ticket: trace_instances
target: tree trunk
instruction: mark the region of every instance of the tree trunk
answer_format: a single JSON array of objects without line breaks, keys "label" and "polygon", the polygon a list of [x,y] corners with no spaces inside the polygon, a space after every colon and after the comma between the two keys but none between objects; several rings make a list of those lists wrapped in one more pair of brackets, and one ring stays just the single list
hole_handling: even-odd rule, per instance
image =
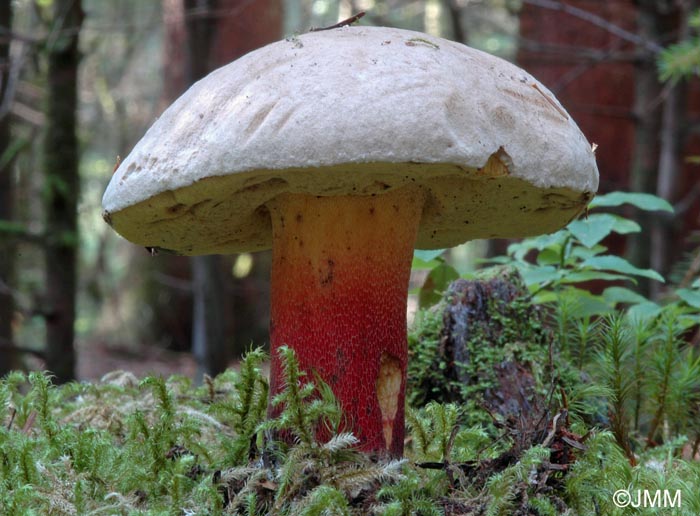
[{"label": "tree trunk", "polygon": [[[685,81],[671,87],[663,107],[662,124],[660,138],[661,143],[656,190],[656,194],[673,204],[678,200],[680,179],[682,171],[682,151],[684,140],[687,91]],[[665,276],[670,272],[676,242],[678,237],[675,225],[676,219],[673,215],[665,214],[657,214],[653,221],[650,240],[651,244],[650,267]],[[652,296],[657,298],[660,291],[661,284],[656,282],[651,285]]]},{"label": "tree trunk", "polygon": [[[254,2],[243,0],[166,0],[163,7],[167,25],[166,48],[166,100],[170,103],[195,81],[203,77],[215,68],[236,58],[253,49],[275,40],[280,36],[282,18],[279,0],[258,0]],[[229,265],[220,256],[193,257],[190,262],[193,288],[192,348],[199,365],[199,374],[214,375],[224,370],[232,353],[231,339],[226,337],[235,326],[232,320],[232,313],[239,314],[250,308],[260,296],[242,301],[242,308],[233,308],[234,303],[238,305],[238,295],[231,296],[232,282]],[[241,332],[249,335],[257,330],[255,317],[237,317]],[[248,292],[247,288],[235,288],[236,294]],[[247,278],[237,281],[251,281]],[[243,351],[243,345],[236,351]]]},{"label": "tree trunk", "polygon": [[230,355],[226,337],[226,323],[227,309],[226,294],[222,277],[221,257],[214,255],[192,257],[193,304],[193,323],[192,350],[198,365],[198,380],[201,380],[204,374],[212,376],[219,374],[226,369]]},{"label": "tree trunk", "polygon": [[[211,47],[211,63],[212,69],[225,64],[255,49],[270,43],[280,38],[282,34],[282,2],[278,0],[258,0],[251,2],[244,0],[219,0],[219,12],[223,14],[217,20],[217,29],[214,42]],[[232,329],[234,355],[241,355],[253,342],[257,345],[262,344],[268,335],[267,326],[269,319],[269,285],[271,254],[267,252],[253,254],[254,265],[250,274],[246,277],[232,279],[230,273],[226,279],[229,289],[234,291],[234,295],[229,297],[228,327]],[[231,314],[236,314],[234,321]]]},{"label": "tree trunk", "polygon": [[79,58],[78,39],[83,17],[81,0],[53,0],[53,36],[48,43],[47,123],[44,146],[45,202],[47,244],[45,253],[46,265],[46,304],[45,311],[46,333],[46,368],[54,374],[59,384],[75,379],[74,325],[76,298],[76,261],[78,246],[77,205],[79,194],[79,151],[76,130],[77,87]]},{"label": "tree trunk", "polygon": [[[631,191],[657,193],[659,159],[661,151],[661,142],[659,137],[662,125],[662,85],[659,81],[655,55],[644,52],[637,63],[635,74],[635,98],[634,103],[635,133],[630,180]],[[658,0],[640,0],[637,4],[638,8],[637,21],[637,34],[645,40],[659,43],[668,26],[672,26],[669,14],[660,12]],[[657,218],[656,214],[646,211],[637,210],[636,219],[642,228],[642,232],[630,235],[627,253],[627,258],[638,267],[651,268],[652,240],[649,236]],[[652,291],[651,281],[641,277],[638,290],[649,296]],[[663,253],[668,253],[669,249],[664,249]]]},{"label": "tree trunk", "polygon": [[[687,121],[688,93],[688,81],[682,80],[675,84],[668,84],[669,90],[664,100],[660,138],[660,152],[656,190],[656,194],[673,204],[677,204],[681,195],[681,189],[683,166],[683,150],[685,146]],[[670,271],[675,251],[677,247],[675,243],[679,240],[678,219],[683,217],[685,213],[677,213],[673,215],[664,214],[655,218],[651,236],[651,251],[650,266],[665,277]],[[685,40],[689,37],[689,17],[696,8],[698,2],[693,1],[682,4],[678,42]],[[658,297],[661,285],[655,282],[652,286],[652,296]]]},{"label": "tree trunk", "polygon": [[[527,357],[551,355],[551,336],[542,329],[544,314],[532,301],[526,286],[516,269],[504,267],[484,270],[475,280],[459,279],[450,284],[442,299],[433,310],[441,314],[442,322],[438,329],[439,335],[424,334],[411,352],[418,357],[408,369],[412,384],[411,402],[421,406],[430,401],[463,403],[476,398],[491,413],[510,418],[536,413],[547,405],[540,392],[549,384],[552,364],[540,364],[542,373],[536,372]],[[435,351],[426,346],[429,338],[437,343]]]},{"label": "tree trunk", "polygon": [[[229,356],[225,340],[226,330],[226,300],[225,284],[220,273],[221,265],[219,256],[198,256],[192,258],[191,263],[193,286],[193,327],[192,344],[193,352],[198,363],[198,373],[200,377],[206,374],[213,376],[225,370]],[[203,77],[213,68],[210,63],[213,43],[217,29],[215,13],[218,7],[218,0],[184,0],[186,36],[186,55],[184,79],[187,87]]]},{"label": "tree trunk", "polygon": [[[9,289],[13,283],[14,269],[14,244],[10,238],[3,238],[3,243],[0,247],[0,376],[17,367],[17,358],[13,348],[13,336],[12,323],[14,312],[14,302],[13,297]],[[11,175],[12,171],[12,164],[7,153],[10,148],[11,138],[9,117],[7,114],[0,119],[0,221],[11,221],[13,217],[13,192]],[[9,51],[10,47],[10,37],[6,35],[0,38],[0,76],[2,80],[0,84],[0,105],[4,104],[8,81],[10,65]],[[11,29],[12,25],[12,2],[0,2],[0,27]]]},{"label": "tree trunk", "polygon": [[[693,80],[686,87],[688,98],[684,99],[683,86],[677,91],[659,82],[657,66],[658,50],[683,38],[677,35],[683,31],[684,12],[692,12],[698,2],[694,0],[675,2],[664,0],[623,0],[612,2],[594,2],[587,0],[547,1],[527,0],[522,2],[518,63],[555,92],[590,141],[598,144],[597,157],[600,173],[600,193],[618,190],[634,190],[666,196],[669,189],[677,192],[668,199],[686,209],[670,219],[660,220],[662,214],[630,211],[625,215],[638,217],[643,229],[638,235],[613,236],[604,242],[612,254],[620,254],[626,249],[627,258],[644,267],[660,268],[661,273],[691,245],[687,238],[697,224],[698,204],[693,197],[697,180],[690,164],[683,163],[683,156],[700,154],[698,139],[688,134],[684,141],[682,131],[683,119],[697,119],[699,91]],[[642,287],[648,294],[650,285],[646,281]],[[680,151],[677,145],[687,143]]]}]

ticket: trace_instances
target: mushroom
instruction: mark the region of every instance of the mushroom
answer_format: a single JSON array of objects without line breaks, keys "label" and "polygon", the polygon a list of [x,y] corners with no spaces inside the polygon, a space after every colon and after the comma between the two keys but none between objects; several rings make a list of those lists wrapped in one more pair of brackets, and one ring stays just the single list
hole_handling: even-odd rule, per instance
[{"label": "mushroom", "polygon": [[404,442],[404,396],[407,364],[406,301],[413,248],[442,249],[476,238],[517,237],[555,231],[579,215],[597,190],[598,173],[592,148],[570,116],[547,88],[517,66],[466,46],[417,32],[379,27],[346,27],[291,37],[257,50],[212,73],[194,85],[161,115],[116,171],[103,197],[104,219],[119,233],[136,244],[188,255],[254,251],[272,248],[271,295],[271,397],[282,389],[278,348],[284,344],[294,349],[303,370],[316,372],[333,390],[343,409],[346,427],[356,434],[363,450],[401,456]]}]

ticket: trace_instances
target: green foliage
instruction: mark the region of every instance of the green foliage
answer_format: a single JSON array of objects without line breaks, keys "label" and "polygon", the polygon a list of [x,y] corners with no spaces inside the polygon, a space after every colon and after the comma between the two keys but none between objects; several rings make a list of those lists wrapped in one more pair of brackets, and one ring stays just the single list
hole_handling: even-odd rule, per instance
[{"label": "green foliage", "polygon": [[439,250],[415,250],[412,266],[413,270],[423,270],[428,271],[427,275],[421,286],[417,291],[419,308],[424,309],[428,308],[439,302],[444,292],[452,281],[459,278],[459,273],[451,266],[447,263],[442,255],[445,250],[441,249]]},{"label": "green foliage", "polygon": [[[606,417],[610,429],[621,449],[633,463],[638,450],[669,441],[676,435],[684,435],[693,440],[700,439],[698,412],[700,405],[700,359],[695,348],[686,341],[687,331],[692,328],[697,329],[697,312],[680,302],[673,302],[660,308],[658,315],[652,318],[631,317],[632,309],[613,312],[593,324],[588,317],[572,318],[563,324],[562,333],[568,335],[568,349],[564,350],[563,358],[573,362],[592,381],[583,385],[572,384],[569,409],[577,416]],[[606,400],[604,406],[600,406],[599,400]]]},{"label": "green foliage", "polygon": [[193,514],[202,506],[222,508],[220,495],[211,482],[211,472],[227,454],[221,438],[222,433],[230,433],[230,429],[211,415],[218,400],[213,403],[191,388],[188,381],[180,378],[147,378],[139,384],[129,373],[114,373],[104,384],[90,385],[71,384],[57,388],[51,384],[50,377],[37,373],[27,376],[15,372],[0,382],[0,513],[5,514],[177,514],[189,511]]},{"label": "green foliage", "polygon": [[[685,461],[676,457],[679,443],[650,452],[645,452],[639,456],[639,465],[632,466],[616,443],[614,436],[607,432],[594,433],[586,443],[588,448],[572,467],[571,471],[566,480],[567,502],[576,514],[604,514],[614,516],[625,516],[630,513],[650,516],[663,513],[692,516],[697,513],[698,504],[697,487],[700,483],[700,463],[696,461]],[[613,493],[620,489],[628,489],[636,496],[637,491],[648,490],[652,492],[668,490],[672,496],[679,489],[682,496],[681,507],[663,509],[658,507],[638,507],[633,512],[631,507],[619,508],[613,502]]]},{"label": "green foliage", "polygon": [[274,407],[281,409],[279,415],[260,424],[259,428],[282,437],[267,444],[274,465],[266,474],[277,485],[272,498],[270,512],[274,514],[358,514],[356,509],[351,510],[350,501],[365,496],[380,483],[390,483],[402,477],[401,472],[402,461],[374,463],[353,448],[359,442],[352,434],[339,431],[341,411],[329,387],[317,377],[314,382],[304,380],[306,376],[299,368],[298,362],[291,348],[281,347],[280,352],[283,374],[283,389],[272,401]]},{"label": "green foliage", "polygon": [[491,444],[491,439],[483,427],[478,426],[466,427],[459,424],[460,414],[463,407],[453,403],[445,403],[429,402],[422,410],[409,409],[406,418],[412,441],[411,455],[414,460],[421,462],[440,462],[444,461],[463,462],[476,459],[479,454]]},{"label": "green foliage", "polygon": [[689,18],[689,26],[692,30],[691,36],[684,40],[665,49],[661,54],[658,61],[659,74],[661,79],[665,81],[670,80],[675,81],[693,75],[697,75],[700,68],[700,37],[698,33],[700,29],[700,9]]},{"label": "green foliage", "polygon": [[430,271],[419,292],[418,299],[419,308],[427,308],[437,303],[440,299],[447,286],[453,281],[459,278],[459,273],[452,267],[445,263],[441,263]]},{"label": "green foliage", "polygon": [[[640,227],[636,223],[619,215],[607,213],[591,213],[585,218],[574,221],[565,228],[553,234],[527,239],[509,246],[508,256],[493,260],[499,263],[511,263],[518,268],[533,294],[535,303],[550,303],[554,305],[564,305],[569,312],[579,315],[594,316],[604,315],[622,304],[647,305],[649,301],[626,288],[618,286],[611,287],[602,294],[594,294],[581,287],[592,281],[625,283],[635,285],[637,276],[664,282],[663,278],[653,270],[637,268],[622,257],[606,254],[607,249],[601,242],[612,233],[625,234],[640,232]],[[616,207],[629,203],[640,209],[667,211],[671,209],[667,202],[650,194],[616,192],[596,197],[589,208]]]},{"label": "green foliage", "polygon": [[338,431],[342,414],[329,386],[318,377],[315,378],[315,383],[311,381],[303,381],[307,374],[301,370],[292,349],[283,345],[279,351],[282,360],[284,385],[283,390],[272,399],[272,407],[281,408],[280,415],[267,421],[262,425],[262,429],[280,432],[289,432],[305,447],[313,448],[316,444],[315,437],[316,431],[321,427],[332,433]]},{"label": "green foliage", "polygon": [[[671,211],[669,204],[651,195],[616,192],[596,198],[589,208],[597,211],[555,233],[523,240],[508,247],[508,255],[492,261],[519,269],[533,298],[526,302],[540,304],[550,315],[545,325],[554,335],[554,349],[531,349],[530,362],[546,364],[554,357],[552,408],[565,407],[573,429],[586,436],[585,445],[575,452],[567,475],[548,480],[549,494],[531,481],[541,478],[553,451],[537,445],[518,451],[515,463],[491,473],[483,483],[461,484],[460,494],[470,507],[481,507],[484,514],[510,514],[524,510],[544,514],[629,514],[613,504],[612,494],[619,489],[644,490],[680,489],[684,498],[679,514],[696,513],[699,463],[679,458],[696,455],[700,447],[700,357],[689,341],[700,327],[700,279],[682,288],[668,287],[663,302],[651,301],[633,289],[639,277],[664,281],[655,271],[637,268],[623,258],[608,253],[603,241],[613,233],[626,234],[641,231],[635,221],[599,210],[631,204],[640,209]],[[445,456],[445,443],[466,429],[459,424],[482,410],[472,401],[481,388],[491,387],[487,376],[471,375],[476,384],[460,391],[463,397],[448,405],[426,406],[424,411],[409,411],[407,418],[411,431],[411,452],[417,460],[439,462],[459,460],[469,469],[476,458],[494,457],[514,446],[507,433],[494,440],[493,428],[477,427],[486,442],[471,447],[468,442],[450,449],[470,450],[459,459]],[[408,342],[412,353],[409,378],[428,378],[439,386],[450,382],[439,377],[448,364],[434,365],[445,344],[443,322],[444,304],[419,312]],[[455,367],[473,367],[472,360],[495,367],[477,348],[469,348],[470,364],[459,364]],[[523,328],[496,344],[506,352],[511,343],[523,344]],[[654,514],[658,508],[638,509],[638,514]],[[430,255],[434,267],[442,262]],[[457,425],[451,423],[459,413]],[[500,439],[498,450],[492,445]]]},{"label": "green foliage", "polygon": [[376,508],[375,514],[381,514],[385,516],[407,516],[412,515],[443,516],[443,512],[436,502],[439,496],[434,484],[428,481],[417,471],[411,470],[405,479],[393,485],[388,485],[379,490],[377,494],[378,499],[383,503]]},{"label": "green foliage", "polygon": [[[260,349],[256,349],[249,352],[244,356],[240,366],[240,374],[225,373],[218,378],[216,382],[208,377],[207,382],[211,404],[210,413],[232,429],[234,436],[224,435],[221,443],[227,450],[226,458],[222,458],[222,462],[230,464],[240,464],[253,457],[262,444],[262,433],[258,427],[265,417],[267,409],[268,397],[268,384],[261,371],[261,366],[268,356]],[[232,390],[231,395],[223,397],[216,395],[217,385],[227,382],[231,384]]]},{"label": "green foliage", "polygon": [[330,486],[320,485],[312,490],[307,497],[306,505],[299,514],[302,516],[348,516],[351,514],[348,500],[342,492]]},{"label": "green foliage", "polygon": [[[542,314],[534,307],[530,297],[516,270],[511,267],[497,267],[477,272],[476,278],[492,284],[494,290],[512,288],[513,292],[505,298],[490,296],[478,287],[464,292],[484,292],[483,300],[477,301],[481,311],[471,319],[466,315],[473,312],[467,307],[457,315],[446,315],[447,310],[454,310],[459,303],[454,298],[472,294],[457,294],[453,289],[444,295],[444,299],[433,308],[419,312],[414,326],[409,332],[408,400],[412,406],[423,406],[432,400],[460,403],[460,422],[468,425],[483,424],[493,429],[492,415],[480,406],[483,398],[499,388],[502,382],[501,373],[504,364],[525,364],[533,377],[524,395],[531,398],[537,394],[544,396],[552,384],[550,361],[542,359],[548,355],[550,347],[549,331],[544,327]],[[459,340],[460,353],[469,359],[458,361],[448,350],[457,345],[450,340],[449,331],[444,328],[445,320],[454,318],[470,319],[462,322],[464,334]]]},{"label": "green foliage", "polygon": [[[700,514],[700,463],[691,459],[700,449],[700,355],[688,341],[700,324],[700,279],[680,289],[670,288],[664,302],[652,302],[634,291],[635,277],[659,278],[608,253],[602,242],[609,234],[639,231],[632,221],[607,213],[595,213],[559,232],[512,245],[507,256],[495,261],[523,272],[529,292],[492,316],[493,334],[476,331],[471,363],[460,366],[475,383],[457,386],[443,374],[452,364],[436,362],[441,345],[442,311],[422,310],[410,335],[410,379],[422,378],[436,389],[429,396],[453,387],[449,404],[411,395],[407,415],[408,435],[405,460],[376,459],[356,450],[357,438],[342,430],[342,413],[327,384],[301,370],[292,350],[281,349],[283,387],[268,410],[268,384],[261,371],[268,358],[260,349],[247,353],[238,372],[230,371],[195,388],[185,378],[147,378],[140,382],[128,373],[113,373],[101,383],[52,386],[50,375],[13,373],[0,380],[0,514],[114,514],[363,515],[528,514],[549,515],[630,514],[614,505],[612,495],[617,489],[681,491],[683,503],[673,514]],[[521,413],[519,427],[505,420],[495,424],[475,399],[494,385],[493,365],[515,359],[531,364],[552,412],[541,406],[544,425],[533,429],[524,424],[532,414]],[[632,194],[611,194],[598,198],[593,208],[614,207],[627,203],[665,210],[663,202]],[[445,290],[453,274],[441,269],[424,301]],[[507,314],[531,310],[551,317],[526,317],[527,325],[514,325]],[[426,256],[423,266],[444,267],[439,254]],[[585,289],[591,279],[608,286],[594,294]],[[634,514],[658,514],[658,508],[638,508]],[[482,346],[485,339],[495,339],[496,347]]]},{"label": "green foliage", "polygon": [[629,442],[629,434],[627,407],[635,389],[639,388],[634,377],[627,373],[627,367],[632,351],[632,341],[630,333],[623,317],[619,314],[614,314],[606,318],[601,335],[603,345],[598,358],[600,363],[601,379],[610,389],[610,425],[617,442],[629,458],[633,457]]},{"label": "green foliage", "polygon": [[[617,215],[594,213],[554,234],[525,240],[509,247],[509,258],[496,260],[500,263],[511,261],[522,273],[533,295],[533,300],[551,307],[551,326],[555,333],[564,363],[571,363],[593,381],[590,385],[571,383],[575,402],[581,401],[580,390],[591,394],[591,387],[598,391],[597,398],[606,398],[610,427],[619,445],[631,460],[636,449],[650,443],[668,440],[658,433],[672,421],[673,431],[695,435],[698,383],[698,354],[686,344],[685,334],[700,323],[700,290],[695,283],[684,289],[670,289],[665,304],[650,301],[630,288],[620,286],[621,282],[634,286],[636,276],[663,280],[655,271],[638,269],[622,258],[607,254],[601,240],[613,233],[626,233],[640,230],[634,223]],[[667,202],[650,195],[617,192],[598,197],[591,203],[591,208],[617,207],[627,203],[648,210],[671,210]],[[578,286],[593,280],[602,283],[614,281],[618,284],[607,288],[597,295]],[[594,397],[590,403],[577,403],[573,408],[578,415],[595,414],[597,404]]]},{"label": "green foliage", "polygon": [[[544,489],[532,479],[541,478],[553,450],[541,445],[532,447],[489,474],[473,474],[479,464],[495,464],[509,443],[494,438],[480,426],[464,427],[459,422],[465,405],[430,403],[423,408],[409,410],[409,461],[374,460],[355,450],[356,437],[332,430],[338,414],[333,398],[323,387],[311,388],[290,350],[283,350],[284,388],[278,399],[288,403],[274,422],[266,421],[259,398],[268,389],[259,367],[266,355],[254,350],[244,359],[240,373],[229,372],[195,389],[183,378],[148,378],[140,383],[126,373],[112,375],[105,384],[54,387],[46,375],[14,373],[0,382],[0,510],[2,514],[119,514],[370,515],[440,515],[456,513],[505,515],[527,510],[534,514],[561,514],[564,505],[572,516],[592,514],[598,506],[604,514],[623,514],[612,505],[612,492],[628,486],[643,489],[680,489],[683,494],[683,515],[697,514],[699,504],[700,466],[677,458],[685,440],[672,440],[663,446],[637,452],[640,464],[633,467],[611,432],[592,432],[563,482]],[[612,379],[634,356],[635,339],[646,342],[654,333],[626,318],[610,318],[594,328],[601,334],[600,356],[615,354],[619,367],[601,374]],[[634,399],[634,388],[626,378],[615,392],[623,392],[626,403]],[[671,317],[664,326],[668,338],[677,339],[678,319]],[[245,433],[245,441],[260,443],[255,446],[232,445],[239,437],[233,427]],[[673,414],[684,401],[678,398],[664,413]],[[272,430],[283,433],[280,440],[269,441]],[[679,373],[678,385],[692,373]],[[247,417],[242,408],[249,407],[256,416]],[[431,470],[426,464],[441,466]]]},{"label": "green foliage", "polygon": [[487,489],[491,501],[486,512],[487,516],[503,516],[512,514],[519,504],[516,500],[524,486],[528,484],[528,480],[543,462],[549,458],[550,450],[539,446],[534,446],[526,451],[517,463],[492,476],[487,483]]},{"label": "green foliage", "polygon": [[140,505],[147,499],[150,509],[142,514],[179,513],[194,501],[186,501],[189,492],[208,493],[201,486],[211,485],[211,479],[200,482],[198,473],[211,465],[210,456],[225,456],[217,446],[216,430],[224,426],[206,414],[207,407],[189,392],[183,399],[175,395],[175,390],[188,391],[187,383],[181,380],[145,379],[140,386],[128,374],[116,375],[110,383],[94,386],[73,384],[57,388],[51,385],[50,377],[37,373],[27,376],[15,372],[0,381],[0,419],[0,514],[59,514],[126,513],[141,511]]},{"label": "green foliage", "polygon": [[589,204],[589,209],[593,209],[605,207],[618,207],[627,204],[632,205],[639,209],[649,211],[661,211],[672,212],[674,207],[666,200],[652,194],[637,192],[626,192],[618,191],[602,195],[596,196]]},{"label": "green foliage", "polygon": [[[410,383],[407,389],[407,396],[409,405],[414,406],[424,405],[427,400],[439,397],[445,384],[445,371],[447,364],[441,357],[439,350],[443,315],[440,310],[435,309],[431,310],[424,310],[417,313],[415,323],[408,333],[409,365],[408,376]],[[424,385],[431,386],[427,393]]]}]

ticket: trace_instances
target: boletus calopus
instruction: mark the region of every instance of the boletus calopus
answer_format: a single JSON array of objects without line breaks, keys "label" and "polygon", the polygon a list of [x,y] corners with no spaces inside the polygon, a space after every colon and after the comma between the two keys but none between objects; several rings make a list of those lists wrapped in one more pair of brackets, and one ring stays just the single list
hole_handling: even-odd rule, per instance
[{"label": "boletus calopus", "polygon": [[503,60],[460,44],[424,34],[391,28],[346,27],[295,36],[257,50],[211,73],[193,86],[162,114],[115,172],[103,198],[104,218],[116,231],[134,243],[186,255],[226,253],[272,249],[271,296],[271,396],[281,389],[278,348],[284,344],[294,349],[303,370],[316,372],[333,390],[344,411],[346,425],[359,439],[363,450],[401,456],[404,438],[404,395],[407,363],[406,314],[407,289],[413,249],[447,248],[476,238],[517,237],[555,231],[579,215],[598,188],[598,175],[593,150],[573,120],[548,89],[523,70]]}]

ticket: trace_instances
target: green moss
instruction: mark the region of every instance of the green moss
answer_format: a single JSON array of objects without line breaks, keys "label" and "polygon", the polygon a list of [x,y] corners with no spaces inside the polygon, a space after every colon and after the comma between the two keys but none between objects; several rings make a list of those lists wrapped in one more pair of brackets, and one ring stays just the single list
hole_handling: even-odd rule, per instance
[{"label": "green moss", "polygon": [[685,441],[679,438],[662,447],[638,453],[636,466],[632,466],[611,433],[596,431],[579,423],[571,431],[588,434],[584,450],[576,450],[566,472],[549,468],[556,450],[541,442],[512,454],[511,440],[489,433],[484,426],[462,424],[469,404],[431,402],[408,411],[409,436],[404,461],[371,458],[355,450],[356,438],[348,433],[338,433],[339,409],[327,386],[301,372],[292,352],[285,349],[282,356],[286,388],[275,400],[283,404],[279,417],[266,421],[267,383],[261,371],[265,355],[259,351],[250,352],[242,364],[240,373],[228,372],[196,388],[185,378],[148,378],[140,382],[128,373],[113,373],[100,383],[53,386],[45,374],[12,374],[0,382],[0,514],[123,514],[146,515],[184,514],[295,515],[340,514],[344,515],[567,514],[574,516],[593,514],[626,514],[612,506],[612,492],[624,488],[682,490],[683,506],[672,514],[684,515],[700,514],[700,465],[678,458]]},{"label": "green moss", "polygon": [[[419,313],[414,326],[409,332],[409,385],[408,398],[412,405],[422,406],[431,400],[466,404],[468,408],[464,413],[466,424],[487,423],[490,418],[480,406],[485,396],[501,386],[504,365],[515,364],[532,377],[535,392],[543,397],[552,386],[552,373],[550,360],[551,334],[544,325],[541,309],[534,304],[516,269],[507,267],[497,267],[481,271],[475,280],[480,285],[487,285],[486,292],[493,286],[494,290],[510,289],[507,295],[486,297],[482,308],[476,300],[473,307],[466,307],[461,311],[465,314],[459,330],[461,336],[455,337],[452,328],[455,310],[459,310],[459,293],[448,291],[437,305]],[[461,356],[469,357],[463,361],[455,359],[457,352],[453,348],[459,344]],[[457,338],[465,340],[454,344]],[[480,292],[478,287],[472,291]]]}]

